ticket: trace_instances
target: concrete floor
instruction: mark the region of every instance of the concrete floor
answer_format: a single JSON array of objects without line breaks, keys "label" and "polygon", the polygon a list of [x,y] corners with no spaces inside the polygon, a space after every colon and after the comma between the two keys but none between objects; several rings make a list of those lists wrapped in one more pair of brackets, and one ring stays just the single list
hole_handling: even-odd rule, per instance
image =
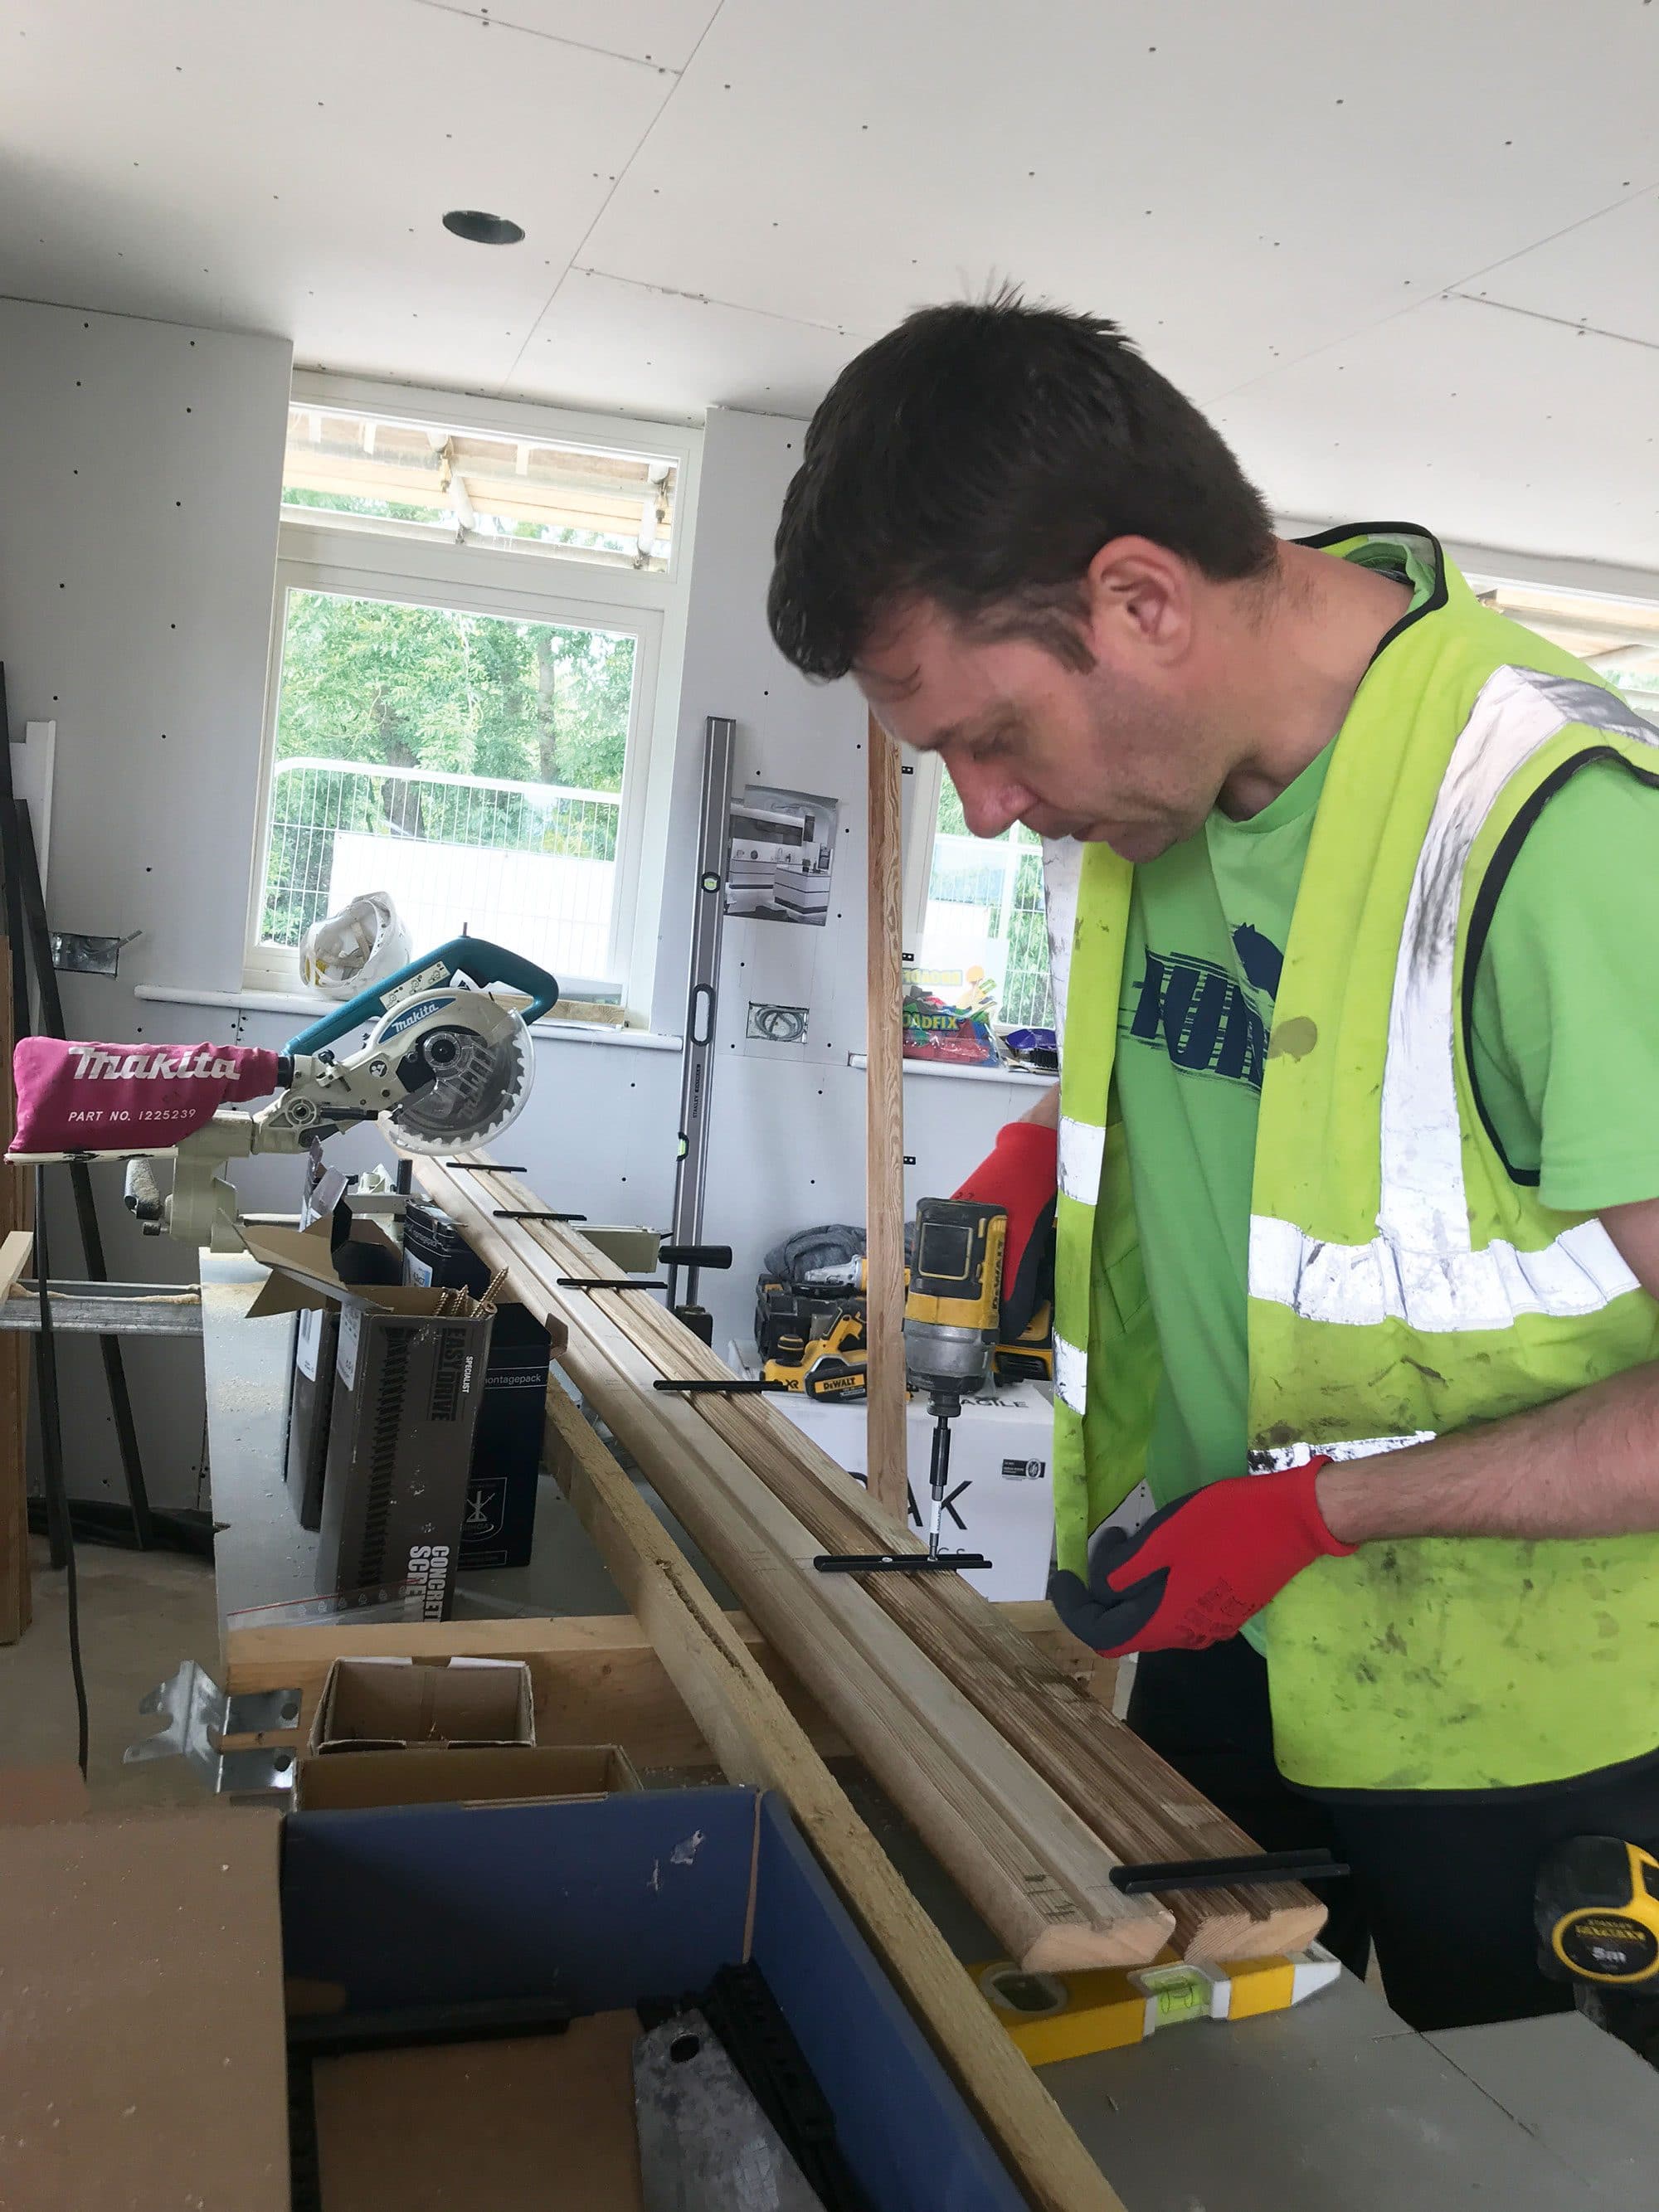
[{"label": "concrete floor", "polygon": [[[139,1699],[189,1656],[217,1673],[218,1633],[213,1571],[210,1564],[167,1553],[144,1554],[83,1544],[77,1548],[81,1638],[89,1709],[88,1781],[94,1804],[121,1807],[200,1802],[202,1787],[180,1759],[166,1759],[124,1768],[121,1757],[126,1746],[156,1725],[138,1712]],[[0,1765],[75,1763],[76,1713],[67,1643],[64,1576],[50,1569],[44,1539],[31,1543],[34,1618],[20,1642],[0,1649]]]}]

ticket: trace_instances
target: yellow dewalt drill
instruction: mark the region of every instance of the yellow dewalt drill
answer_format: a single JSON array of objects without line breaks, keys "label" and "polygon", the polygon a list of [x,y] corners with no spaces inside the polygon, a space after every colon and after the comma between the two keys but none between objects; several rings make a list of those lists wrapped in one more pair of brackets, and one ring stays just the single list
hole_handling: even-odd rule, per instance
[{"label": "yellow dewalt drill", "polygon": [[916,1207],[903,1322],[907,1375],[911,1388],[927,1391],[935,1422],[930,1460],[930,1507],[927,1531],[928,1557],[939,1559],[943,1506],[948,1489],[951,1421],[960,1413],[963,1400],[981,1390],[989,1373],[999,1332],[1001,1272],[1008,1218],[1002,1207],[961,1199],[923,1199]]}]

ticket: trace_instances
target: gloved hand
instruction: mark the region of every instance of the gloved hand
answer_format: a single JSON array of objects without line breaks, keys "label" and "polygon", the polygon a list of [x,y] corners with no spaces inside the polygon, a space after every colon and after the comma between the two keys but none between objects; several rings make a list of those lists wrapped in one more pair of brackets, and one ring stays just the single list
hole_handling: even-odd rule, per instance
[{"label": "gloved hand", "polygon": [[1087,1585],[1071,1571],[1058,1571],[1049,1580],[1048,1596],[1063,1622],[1079,1638],[1105,1656],[1176,1648],[1200,1649],[1231,1636],[1297,1574],[1321,1556],[1349,1556],[1355,1548],[1333,1535],[1316,1502],[1316,1481],[1329,1459],[1321,1455],[1294,1469],[1213,1482],[1155,1513],[1132,1534],[1109,1529],[1093,1548]]},{"label": "gloved hand", "polygon": [[992,1152],[953,1194],[954,1198],[1002,1207],[1008,1218],[1002,1268],[1000,1312],[1004,1341],[1017,1340],[1053,1292],[1054,1222],[1057,1182],[1057,1131],[1053,1127],[1021,1119],[1001,1127]]}]

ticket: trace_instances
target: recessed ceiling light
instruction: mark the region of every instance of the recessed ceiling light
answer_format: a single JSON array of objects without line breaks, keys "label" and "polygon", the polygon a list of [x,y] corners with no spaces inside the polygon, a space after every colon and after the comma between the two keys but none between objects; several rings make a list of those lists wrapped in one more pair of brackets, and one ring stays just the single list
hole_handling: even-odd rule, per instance
[{"label": "recessed ceiling light", "polygon": [[475,210],[452,210],[442,216],[443,227],[453,234],[470,242],[495,246],[512,245],[521,241],[526,235],[523,227],[512,221],[490,213]]}]

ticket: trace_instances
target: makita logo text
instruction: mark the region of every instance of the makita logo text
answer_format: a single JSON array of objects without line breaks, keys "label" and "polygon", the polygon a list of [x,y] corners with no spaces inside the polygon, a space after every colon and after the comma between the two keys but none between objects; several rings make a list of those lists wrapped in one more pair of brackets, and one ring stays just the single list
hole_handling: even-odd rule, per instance
[{"label": "makita logo text", "polygon": [[205,1048],[193,1054],[176,1048],[143,1049],[125,1052],[89,1045],[81,1047],[74,1072],[76,1079],[221,1079],[236,1077],[239,1071],[236,1060],[219,1056],[212,1048]]},{"label": "makita logo text", "polygon": [[409,1553],[407,1583],[418,1604],[421,1619],[441,1619],[449,1574],[451,1547],[418,1545],[412,1547]]}]

